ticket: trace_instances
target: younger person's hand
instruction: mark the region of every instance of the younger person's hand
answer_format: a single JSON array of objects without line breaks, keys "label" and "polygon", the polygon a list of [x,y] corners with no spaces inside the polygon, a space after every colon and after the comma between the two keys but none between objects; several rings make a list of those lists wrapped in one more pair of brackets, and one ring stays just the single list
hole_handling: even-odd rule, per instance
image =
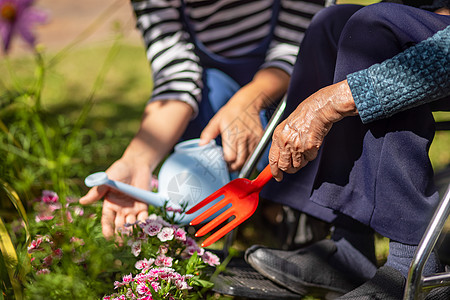
[{"label": "younger person's hand", "polygon": [[[106,238],[110,238],[121,230],[125,223],[133,223],[139,220],[145,220],[148,216],[148,205],[125,195],[106,186],[98,186],[90,189],[88,193],[79,200],[80,204],[86,205],[91,204],[103,198],[104,198],[101,221],[103,234]],[[120,181],[144,189],[149,189],[149,185],[151,181],[151,174],[149,168],[136,169],[132,170],[129,166],[135,165],[118,160],[106,171],[110,179]]]},{"label": "younger person's hand", "polygon": [[[184,102],[173,100],[168,101],[157,101],[150,103],[146,106],[139,130],[126,149],[122,157],[110,166],[106,172],[110,179],[123,182],[145,190],[149,190],[152,177],[152,172],[181,136],[187,125],[192,115],[192,108]],[[104,198],[102,214],[102,229],[104,236],[108,238],[119,232],[125,223],[132,223],[138,220],[145,220],[148,216],[148,208],[147,204],[137,201],[105,186],[91,188],[88,193],[80,199],[80,204],[90,204]]]},{"label": "younger person's hand", "polygon": [[258,71],[251,82],[241,88],[216,114],[202,132],[201,137],[201,144],[205,144],[217,137],[220,133],[222,140],[222,145],[225,159],[228,164],[231,171],[236,171],[241,169],[246,160],[255,148],[263,133],[260,117],[261,110],[268,107],[275,101],[280,99],[286,91],[290,78],[288,74],[282,70],[275,68],[269,68]]},{"label": "younger person's hand", "polygon": [[259,115],[259,109],[252,103],[248,103],[247,99],[259,97],[263,95],[255,95],[251,87],[247,85],[242,88],[216,113],[202,132],[200,137],[202,145],[217,137],[220,133],[222,140],[222,145],[224,154],[224,158],[228,165],[230,171],[236,171],[241,168],[250,154],[256,146],[263,133],[263,129]]}]

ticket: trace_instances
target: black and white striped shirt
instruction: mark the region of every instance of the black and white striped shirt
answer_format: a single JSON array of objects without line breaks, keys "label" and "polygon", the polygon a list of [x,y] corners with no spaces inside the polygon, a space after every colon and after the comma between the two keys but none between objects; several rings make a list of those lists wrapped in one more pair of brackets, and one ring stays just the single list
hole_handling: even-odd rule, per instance
[{"label": "black and white striped shirt", "polygon": [[[150,61],[153,78],[153,90],[151,101],[157,100],[176,99],[189,103],[196,112],[201,97],[202,81],[202,67],[197,56],[194,52],[194,46],[189,40],[189,35],[183,28],[180,18],[180,10],[181,0],[131,0],[137,19],[137,26],[142,33],[146,48],[147,57]],[[186,4],[186,12],[199,40],[212,52],[227,58],[239,57],[253,49],[269,34],[273,0],[184,0]],[[262,68],[271,67],[276,67],[291,73],[302,37],[313,15],[323,7],[322,0],[282,0],[277,23],[271,43]]]}]

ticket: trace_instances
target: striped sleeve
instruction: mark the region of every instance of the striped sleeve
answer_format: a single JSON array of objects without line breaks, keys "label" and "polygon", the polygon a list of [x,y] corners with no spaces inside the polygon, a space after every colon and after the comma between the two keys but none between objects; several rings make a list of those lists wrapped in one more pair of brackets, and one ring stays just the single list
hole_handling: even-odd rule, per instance
[{"label": "striped sleeve", "polygon": [[188,103],[193,109],[196,115],[201,95],[202,83],[202,68],[199,63],[199,59],[194,52],[194,45],[188,41],[188,35],[183,29],[179,16],[179,12],[180,0],[131,0],[136,17],[137,27],[141,32],[146,48],[146,54],[150,64],[153,76],[153,91],[150,101],[176,99]]},{"label": "striped sleeve", "polygon": [[303,38],[304,34],[310,23],[312,18],[318,11],[324,7],[323,1],[309,1],[287,0],[282,0],[278,23],[274,32],[274,38],[271,43],[265,62],[262,68],[273,67],[279,68],[291,75],[298,52],[300,43]]}]

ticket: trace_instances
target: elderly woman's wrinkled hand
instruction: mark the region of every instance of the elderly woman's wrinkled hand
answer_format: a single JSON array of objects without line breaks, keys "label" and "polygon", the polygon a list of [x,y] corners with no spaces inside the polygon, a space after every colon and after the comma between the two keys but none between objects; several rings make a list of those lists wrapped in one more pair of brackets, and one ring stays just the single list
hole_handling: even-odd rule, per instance
[{"label": "elderly woman's wrinkled hand", "polygon": [[331,128],[332,124],[342,119],[343,117],[357,114],[356,107],[349,87],[346,80],[327,87],[320,90],[301,102],[294,112],[275,129],[272,139],[272,143],[269,154],[269,162],[273,176],[277,181],[281,181],[283,177],[283,172],[290,173],[295,173],[309,162],[316,158],[319,149],[322,144],[323,140]]}]

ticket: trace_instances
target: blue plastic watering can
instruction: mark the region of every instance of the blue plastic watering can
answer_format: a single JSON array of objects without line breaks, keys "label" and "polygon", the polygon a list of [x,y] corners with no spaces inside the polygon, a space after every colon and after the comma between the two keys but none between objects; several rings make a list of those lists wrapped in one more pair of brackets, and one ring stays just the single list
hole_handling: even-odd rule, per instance
[{"label": "blue plastic watering can", "polygon": [[[158,191],[157,193],[137,188],[131,185],[109,179],[105,172],[99,172],[89,175],[85,180],[85,184],[89,187],[104,185],[108,186],[138,200],[157,207],[162,207],[166,202],[168,207],[175,209],[180,209],[186,206],[186,211],[229,182],[230,178],[226,164],[224,160],[222,148],[216,144],[213,139],[209,144],[203,146],[199,146],[199,139],[195,139],[182,142],[176,145],[174,149],[174,153],[170,155],[162,165],[158,175]],[[220,198],[194,214],[185,214],[175,213],[175,220],[181,224],[187,224],[197,216],[220,200]]]}]

